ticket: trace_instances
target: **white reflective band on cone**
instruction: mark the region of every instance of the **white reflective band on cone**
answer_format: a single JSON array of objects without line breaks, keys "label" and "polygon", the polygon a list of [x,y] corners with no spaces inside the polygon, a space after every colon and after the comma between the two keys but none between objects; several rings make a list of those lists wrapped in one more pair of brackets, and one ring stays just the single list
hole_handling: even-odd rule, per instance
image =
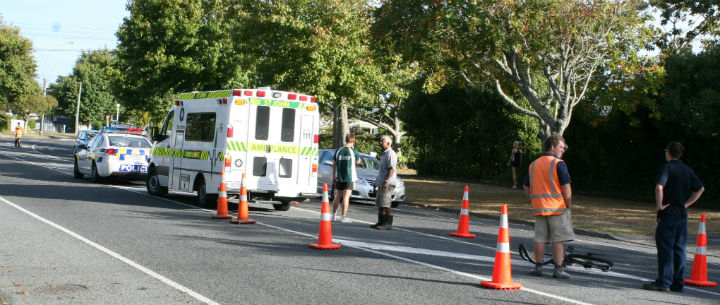
[{"label": "white reflective band on cone", "polygon": [[696,254],[701,255],[706,255],[706,247],[704,246],[698,246],[696,250]]},{"label": "white reflective band on cone", "polygon": [[468,193],[466,192],[464,192],[463,200],[469,200],[468,195]]},{"label": "white reflective band on cone", "polygon": [[247,195],[241,195],[240,197],[240,201],[247,201]]},{"label": "white reflective band on cone", "polygon": [[219,197],[227,197],[227,192],[225,191],[220,191],[219,193]]},{"label": "white reflective band on cone", "polygon": [[704,222],[700,222],[699,225],[699,230],[698,234],[706,234],[705,222],[704,224]]},{"label": "white reflective band on cone", "polygon": [[323,202],[329,202],[328,197],[328,196],[327,192],[323,192]]},{"label": "white reflective band on cone", "polygon": [[497,246],[496,252],[503,253],[510,253],[510,244],[508,243],[498,243]]},{"label": "white reflective band on cone", "polygon": [[332,219],[332,218],[331,214],[327,213],[322,213],[321,216],[321,221],[331,221]]},{"label": "white reflective band on cone", "polygon": [[461,209],[461,213],[459,214],[464,215],[469,215],[469,210],[467,209]]},{"label": "white reflective band on cone", "polygon": [[503,214],[501,218],[501,228],[508,228],[508,219],[506,214]]}]

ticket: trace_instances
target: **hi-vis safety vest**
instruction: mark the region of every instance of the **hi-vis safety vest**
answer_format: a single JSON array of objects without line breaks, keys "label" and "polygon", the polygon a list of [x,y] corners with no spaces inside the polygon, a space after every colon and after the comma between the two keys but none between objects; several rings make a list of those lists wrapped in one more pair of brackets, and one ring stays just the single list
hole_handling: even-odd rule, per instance
[{"label": "hi-vis safety vest", "polygon": [[23,131],[22,127],[16,127],[15,132],[15,137],[17,138],[21,138],[23,133],[25,132]]},{"label": "hi-vis safety vest", "polygon": [[557,173],[557,163],[563,160],[547,155],[539,158],[533,162],[530,166],[529,180],[531,193],[531,200],[535,217],[536,216],[560,215],[564,213],[566,209],[566,205],[563,196]]}]

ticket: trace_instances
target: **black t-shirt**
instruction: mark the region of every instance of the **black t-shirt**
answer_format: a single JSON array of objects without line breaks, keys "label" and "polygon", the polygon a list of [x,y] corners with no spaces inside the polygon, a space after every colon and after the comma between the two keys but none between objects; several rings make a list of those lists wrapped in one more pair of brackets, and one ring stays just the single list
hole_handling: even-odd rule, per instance
[{"label": "black t-shirt", "polygon": [[703,187],[702,183],[692,170],[680,160],[672,160],[665,163],[661,168],[656,179],[656,185],[658,184],[663,185],[663,204],[670,204],[680,206],[684,204],[689,197],[691,193],[699,190]]}]

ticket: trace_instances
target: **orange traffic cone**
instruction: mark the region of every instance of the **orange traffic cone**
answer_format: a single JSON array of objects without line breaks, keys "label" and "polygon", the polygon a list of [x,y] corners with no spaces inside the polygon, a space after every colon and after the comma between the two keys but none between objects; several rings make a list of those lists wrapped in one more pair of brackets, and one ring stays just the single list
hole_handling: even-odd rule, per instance
[{"label": "orange traffic cone", "polygon": [[697,250],[693,262],[693,266],[690,279],[685,279],[684,283],[695,286],[710,287],[714,287],[718,284],[707,280],[707,259],[706,255],[707,239],[705,224],[706,222],[706,218],[705,214],[701,214],[701,220],[699,224],[699,230],[697,238]]},{"label": "orange traffic cone", "polygon": [[221,170],[221,182],[218,190],[219,190],[217,205],[217,215],[211,218],[218,219],[229,219],[233,218],[228,214],[228,204],[227,197],[226,182],[226,178],[224,174],[224,170]]},{"label": "orange traffic cone", "polygon": [[460,215],[457,232],[450,233],[450,235],[458,237],[469,238],[474,238],[477,236],[474,234],[469,234],[469,205],[468,194],[469,188],[466,184],[463,198]]},{"label": "orange traffic cone", "polygon": [[489,288],[506,290],[509,289],[518,289],[522,287],[522,284],[512,282],[511,270],[510,243],[508,227],[507,209],[507,205],[503,205],[501,213],[501,227],[499,228],[497,248],[496,253],[492,281],[485,281],[480,284],[483,286]]},{"label": "orange traffic cone", "polygon": [[246,186],[242,185],[241,188],[240,199],[238,207],[238,214],[237,219],[231,220],[231,223],[238,224],[253,224],[257,221],[249,219],[249,214],[248,199]]},{"label": "orange traffic cone", "polygon": [[323,184],[323,199],[321,211],[321,216],[319,229],[318,242],[317,244],[310,244],[309,246],[314,249],[329,250],[337,249],[341,248],[341,245],[332,243],[332,236],[331,221],[332,217],[330,213],[330,204],[328,198],[328,189],[327,184]]}]

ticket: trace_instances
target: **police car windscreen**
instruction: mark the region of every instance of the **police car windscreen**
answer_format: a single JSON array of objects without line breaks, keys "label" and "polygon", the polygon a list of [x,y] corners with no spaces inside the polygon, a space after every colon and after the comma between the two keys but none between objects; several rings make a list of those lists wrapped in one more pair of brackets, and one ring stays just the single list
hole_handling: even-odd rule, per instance
[{"label": "police car windscreen", "polygon": [[146,139],[137,137],[117,136],[109,136],[109,145],[117,147],[128,147],[147,148],[151,148],[150,142]]}]

